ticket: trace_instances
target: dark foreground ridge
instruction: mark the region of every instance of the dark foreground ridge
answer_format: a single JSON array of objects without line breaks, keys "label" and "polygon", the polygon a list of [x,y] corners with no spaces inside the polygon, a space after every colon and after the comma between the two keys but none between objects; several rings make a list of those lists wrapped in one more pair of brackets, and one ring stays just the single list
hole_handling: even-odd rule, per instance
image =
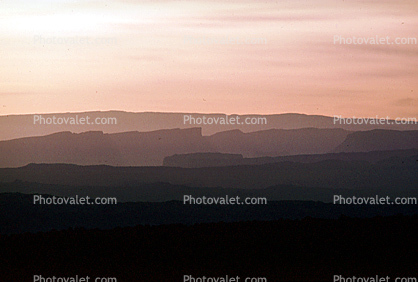
[{"label": "dark foreground ridge", "polygon": [[[361,218],[370,218],[375,216],[408,215],[418,215],[418,205],[336,205],[329,203],[310,201],[270,201],[265,205],[195,205],[185,204],[181,201],[155,202],[142,202],[120,203],[113,205],[34,205],[32,195],[14,193],[0,194],[0,205],[7,211],[0,219],[0,234],[8,234],[57,230],[64,230],[69,228],[104,229],[140,225],[188,224],[219,222],[233,222],[257,220],[262,221],[270,221],[282,219],[300,219],[310,216],[317,218],[335,219],[342,216]],[[51,195],[42,195],[46,198]]]},{"label": "dark foreground ridge", "polygon": [[338,219],[319,219],[307,218],[300,220],[282,220],[266,222],[214,223],[189,226],[181,225],[143,226],[120,228],[105,231],[97,230],[72,229],[64,231],[53,231],[46,233],[0,236],[0,281],[33,281],[33,275],[65,277],[76,276],[116,277],[119,281],[183,281],[183,275],[214,277],[236,276],[245,277],[265,277],[270,281],[332,281],[333,275],[379,277],[390,276],[392,282],[397,277],[413,277],[417,275],[418,263],[417,248],[418,216],[394,216],[363,219],[342,217]]}]

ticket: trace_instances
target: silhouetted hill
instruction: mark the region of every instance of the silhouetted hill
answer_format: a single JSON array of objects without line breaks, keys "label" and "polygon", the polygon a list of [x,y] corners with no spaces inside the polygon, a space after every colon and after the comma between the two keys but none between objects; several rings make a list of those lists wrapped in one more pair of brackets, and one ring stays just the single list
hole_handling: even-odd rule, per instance
[{"label": "silhouetted hill", "polygon": [[203,135],[210,135],[219,132],[238,129],[244,132],[251,132],[272,129],[327,128],[340,128],[352,131],[359,131],[377,129],[418,130],[418,124],[400,125],[393,124],[375,125],[353,125],[334,123],[334,118],[325,116],[300,114],[292,113],[269,115],[244,115],[240,116],[242,122],[247,117],[265,117],[268,124],[252,125],[233,125],[229,124],[221,125],[210,125],[184,124],[184,115],[191,115],[196,118],[205,116],[214,118],[225,117],[224,114],[173,113],[167,113],[147,112],[137,113],[118,111],[106,111],[102,112],[97,111],[93,112],[41,114],[43,118],[51,118],[54,116],[57,118],[83,118],[90,117],[92,122],[97,118],[117,118],[117,124],[64,125],[48,125],[34,124],[34,115],[14,115],[0,116],[0,140],[7,140],[25,137],[40,136],[47,135],[58,132],[67,131],[78,133],[89,131],[102,131],[106,133],[113,133],[135,131],[143,132],[164,129],[187,128],[191,128],[202,125]]},{"label": "silhouetted hill", "polygon": [[417,188],[418,182],[418,156],[395,158],[375,163],[355,161],[328,160],[315,163],[297,163],[287,162],[259,165],[223,167],[195,168],[151,167],[115,167],[102,165],[98,166],[82,166],[63,164],[32,164],[18,168],[0,168],[0,182],[12,182],[16,180],[39,183],[78,186],[115,186],[134,185],[161,182],[192,187],[220,187],[227,188],[260,189],[278,185],[287,185],[303,187],[315,187],[339,189],[355,189],[379,187],[390,187]]},{"label": "silhouetted hill", "polygon": [[[418,214],[418,207],[414,205],[336,205],[329,203],[306,201],[271,201],[266,205],[195,205],[185,204],[181,201],[173,201],[157,203],[141,202],[118,203],[117,205],[37,205],[33,204],[33,195],[14,193],[0,194],[0,203],[7,211],[0,220],[0,234],[61,230],[69,228],[106,229],[138,225],[184,224],[189,224],[213,222],[230,222],[260,220],[275,220],[284,218],[293,219],[300,219],[308,216],[318,218],[337,218],[342,215],[362,218],[393,215],[399,214],[410,215]],[[48,197],[53,195],[42,195]]]},{"label": "silhouetted hill", "polygon": [[[30,137],[4,141],[0,141],[0,167],[17,167],[26,165],[30,163],[65,163],[81,165],[98,165],[103,164],[115,166],[161,166],[165,157],[177,154],[204,153],[216,153],[241,155],[246,158],[275,157],[281,156],[323,154],[342,151],[353,152],[388,150],[417,149],[418,145],[418,131],[393,131],[377,130],[354,133],[340,129],[319,129],[311,128],[288,130],[275,129],[246,133],[236,130],[222,132],[209,136],[202,136],[201,128],[161,130],[147,132],[129,132],[109,134],[91,131],[77,134],[69,132],[62,132],[40,137]],[[254,162],[250,161],[243,164],[256,164],[268,162],[259,159]],[[300,156],[297,160],[306,159]],[[223,158],[221,154],[216,158]],[[226,162],[225,157],[221,162]],[[212,163],[217,162],[213,158]],[[287,159],[277,159],[282,161]]]},{"label": "silhouetted hill", "polygon": [[334,152],[364,152],[380,150],[389,150],[412,149],[418,149],[418,131],[406,131],[384,130],[371,130],[373,131],[359,132],[354,132],[348,135],[345,141],[334,150]]},{"label": "silhouetted hill", "polygon": [[204,152],[239,153],[244,155],[257,157],[309,153],[321,153],[330,151],[343,141],[349,132],[339,129],[310,129],[288,130],[272,130],[249,133],[243,133],[239,130],[220,133],[213,136],[202,136],[200,127],[199,128],[183,129],[161,130],[149,132],[129,132],[110,134],[104,134],[100,132],[88,132],[76,134],[68,132],[62,132],[40,137],[33,137],[4,141],[0,141],[0,167],[17,167],[32,163],[66,163],[82,165],[95,165],[104,164],[116,166],[153,166],[162,165],[164,157],[177,154]]},{"label": "silhouetted hill", "polygon": [[164,158],[163,165],[170,167],[197,168],[207,167],[226,166],[249,165],[257,165],[281,162],[291,162],[310,163],[328,160],[361,161],[365,161],[375,163],[382,160],[394,157],[398,157],[402,158],[407,157],[411,157],[418,154],[418,149],[410,149],[408,150],[380,151],[364,152],[342,153],[319,154],[309,155],[298,155],[274,157],[246,158],[239,154],[204,153],[178,154]]},{"label": "silhouetted hill", "polygon": [[208,146],[202,138],[200,127],[199,128],[183,129],[162,130],[150,132],[130,132],[110,134],[103,134],[103,132],[88,132],[76,134],[69,132],[63,132],[45,136],[24,138],[6,141],[0,141],[0,167],[15,167],[24,165],[30,163],[69,163],[82,165],[101,164],[106,164],[118,166],[134,166],[161,165],[163,158],[167,155],[175,153],[185,153],[208,150]]}]

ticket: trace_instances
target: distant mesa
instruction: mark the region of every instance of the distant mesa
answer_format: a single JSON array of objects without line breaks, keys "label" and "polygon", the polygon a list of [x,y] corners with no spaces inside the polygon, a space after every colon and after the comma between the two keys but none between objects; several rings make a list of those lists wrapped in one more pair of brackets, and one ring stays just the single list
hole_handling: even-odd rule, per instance
[{"label": "distant mesa", "polygon": [[[110,134],[99,131],[92,131],[80,133],[72,133],[67,131],[43,136],[22,138],[4,141],[0,141],[0,167],[17,167],[24,166],[30,163],[61,163],[83,165],[140,166],[156,166],[167,165],[179,162],[184,162],[179,166],[200,166],[203,159],[207,166],[216,165],[220,166],[240,164],[257,164],[281,161],[287,159],[268,159],[280,157],[300,155],[320,155],[332,153],[406,150],[418,148],[418,131],[375,130],[362,132],[353,132],[342,129],[326,129],[310,128],[286,130],[282,129],[271,129],[246,133],[239,130],[221,132],[208,136],[202,136],[202,128],[191,128],[183,129],[172,129],[143,132],[134,131]],[[306,162],[305,159],[313,160],[317,157],[293,157],[287,160]],[[186,157],[182,156],[164,160],[167,156],[193,154]],[[318,160],[328,159],[328,157],[319,157]]]},{"label": "distant mesa", "polygon": [[177,154],[206,153],[240,154],[244,157],[259,157],[304,154],[319,154],[328,152],[343,142],[350,132],[340,129],[320,129],[310,128],[306,129],[284,130],[275,129],[246,133],[237,130],[222,132],[209,136],[202,136],[202,128],[177,129],[161,130],[146,132],[129,132],[109,134],[98,132],[72,133],[68,132],[56,133],[46,136],[22,138],[4,141],[0,141],[0,167],[17,167],[32,163],[65,163],[83,165],[94,165],[105,164],[115,166],[162,166],[164,157]]}]

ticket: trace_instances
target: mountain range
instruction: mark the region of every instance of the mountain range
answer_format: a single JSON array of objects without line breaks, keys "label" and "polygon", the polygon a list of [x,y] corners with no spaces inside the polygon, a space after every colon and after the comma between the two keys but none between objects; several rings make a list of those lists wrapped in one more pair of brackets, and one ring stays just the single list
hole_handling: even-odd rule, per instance
[{"label": "mountain range", "polygon": [[167,167],[117,167],[104,165],[82,166],[67,164],[30,164],[26,166],[17,168],[0,168],[0,182],[7,183],[18,181],[32,182],[46,184],[78,186],[97,186],[120,187],[135,187],[139,185],[150,183],[167,183],[175,185],[184,185],[190,187],[214,187],[252,189],[262,189],[277,185],[288,185],[302,187],[342,189],[357,189],[387,187],[402,189],[417,189],[418,181],[418,155],[406,157],[394,157],[374,163],[361,161],[326,160],[313,163],[282,162],[259,165],[250,165],[219,167],[193,168]]},{"label": "mountain range", "polygon": [[418,131],[375,130],[359,132],[352,132],[341,129],[324,129],[310,128],[286,130],[282,129],[274,129],[245,133],[239,130],[224,131],[208,136],[203,136],[201,127],[188,129],[172,129],[147,132],[128,132],[108,134],[96,131],[92,131],[81,133],[61,132],[44,136],[20,138],[11,140],[0,141],[0,167],[17,167],[24,166],[30,163],[62,163],[84,165],[141,166],[162,166],[165,158],[176,154],[207,153],[239,154],[246,158],[273,157],[295,155],[308,155],[347,152],[358,152],[414,149],[418,148]]},{"label": "mountain range", "polygon": [[[120,111],[91,111],[89,112],[59,113],[46,113],[19,115],[10,115],[0,116],[0,140],[7,140],[25,137],[42,136],[65,131],[70,131],[76,133],[91,131],[102,131],[105,133],[115,133],[135,131],[144,132],[166,129],[202,127],[202,131],[203,135],[212,135],[219,132],[239,129],[243,132],[250,132],[274,129],[326,128],[331,129],[339,128],[351,131],[367,131],[375,129],[408,130],[418,130],[418,123],[398,125],[393,120],[389,120],[383,124],[374,124],[371,122],[360,124],[355,124],[346,122],[334,121],[334,117],[291,113],[282,114],[262,115],[256,114],[240,115],[240,122],[244,121],[248,117],[255,117],[265,119],[257,124],[199,124],[186,121],[189,117],[196,118],[225,118],[226,114],[182,113],[144,112],[137,113]],[[55,116],[57,118],[89,118],[94,122],[96,118],[115,119],[116,122],[106,122],[106,124],[78,124],[72,125],[68,123],[58,124],[40,124],[39,120],[44,119],[52,118]],[[370,118],[382,118],[379,116]],[[231,117],[237,116],[232,114]]]}]

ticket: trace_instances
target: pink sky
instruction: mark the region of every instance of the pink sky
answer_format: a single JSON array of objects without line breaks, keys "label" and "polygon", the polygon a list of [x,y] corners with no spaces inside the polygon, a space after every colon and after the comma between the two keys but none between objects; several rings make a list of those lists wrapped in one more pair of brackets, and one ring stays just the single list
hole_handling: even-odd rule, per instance
[{"label": "pink sky", "polygon": [[[0,15],[0,115],[32,113],[48,113],[99,110],[191,112],[241,114],[249,113],[268,114],[292,112],[320,115],[418,117],[418,44],[375,45],[371,44],[351,45],[334,44],[334,36],[349,38],[389,37],[392,43],[396,38],[418,38],[418,2],[414,0],[350,1],[321,0],[243,1],[148,1],[118,0],[105,2],[57,0],[25,1],[6,0],[1,2]],[[256,44],[220,44],[219,40],[237,39],[244,41],[258,40]],[[92,43],[73,42],[87,37]]]}]

